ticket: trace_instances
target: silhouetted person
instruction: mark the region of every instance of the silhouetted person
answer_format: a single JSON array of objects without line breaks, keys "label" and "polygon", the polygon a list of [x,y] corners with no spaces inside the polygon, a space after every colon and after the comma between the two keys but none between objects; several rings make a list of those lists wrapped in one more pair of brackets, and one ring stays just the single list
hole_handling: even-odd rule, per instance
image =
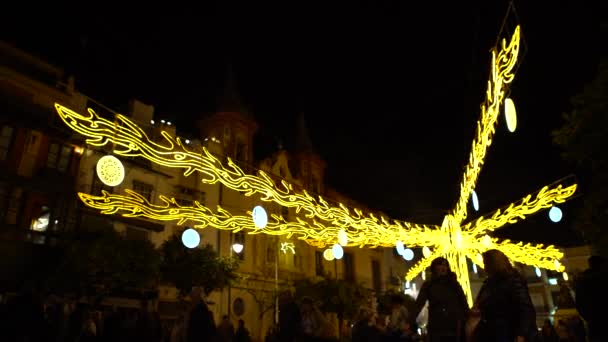
[{"label": "silhouetted person", "polygon": [[216,329],[213,317],[206,304],[201,298],[202,292],[200,288],[196,287],[191,291],[192,308],[189,314],[187,326],[186,341],[189,342],[212,341],[216,335]]},{"label": "silhouetted person", "polygon": [[463,341],[463,329],[464,319],[468,310],[468,305],[466,297],[462,288],[458,282],[455,273],[451,271],[448,260],[442,257],[437,257],[431,264],[431,278],[423,283],[416,301],[416,310],[413,316],[414,320],[423,308],[427,301],[429,302],[428,330],[429,334],[429,341],[434,342]]},{"label": "silhouetted person", "polygon": [[220,342],[229,342],[233,341],[235,331],[233,326],[232,323],[227,315],[224,315],[217,329],[217,341]]},{"label": "silhouetted person", "polygon": [[300,309],[293,299],[293,297],[289,291],[283,291],[279,298],[279,318],[277,335],[280,342],[293,342],[300,332],[301,316]]},{"label": "silhouetted person", "polygon": [[241,319],[238,320],[238,324],[234,337],[234,342],[250,342],[251,340],[249,333],[249,332],[245,327],[244,321]]},{"label": "silhouetted person", "polygon": [[373,315],[371,311],[367,308],[361,308],[358,315],[358,318],[352,329],[352,342],[380,342],[380,331],[375,325],[373,321]]},{"label": "silhouetted person", "polygon": [[549,319],[545,319],[544,323],[541,329],[540,336],[540,341],[543,342],[559,342],[559,338],[556,331],[554,327]]},{"label": "silhouetted person", "polygon": [[481,317],[477,330],[476,341],[533,341],[537,335],[536,322],[536,313],[530,297],[526,281],[518,271],[512,267],[509,260],[501,251],[493,249],[483,253],[483,260],[488,277],[484,282],[475,302],[474,310],[478,310]]},{"label": "silhouetted person", "polygon": [[608,283],[606,259],[600,256],[591,256],[589,259],[589,267],[579,278],[576,283],[575,289],[576,297],[575,301],[576,307],[580,315],[587,321],[589,330],[589,338],[590,342],[601,341],[608,341],[608,333],[606,328],[600,325],[605,321],[602,316],[608,302],[605,290]]}]

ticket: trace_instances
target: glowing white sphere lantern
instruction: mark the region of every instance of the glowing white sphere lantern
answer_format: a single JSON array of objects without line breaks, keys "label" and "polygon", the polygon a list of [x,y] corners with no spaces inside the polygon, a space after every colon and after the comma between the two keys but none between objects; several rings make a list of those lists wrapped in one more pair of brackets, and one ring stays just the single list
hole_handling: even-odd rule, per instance
[{"label": "glowing white sphere lantern", "polygon": [[332,250],[333,249],[326,249],[323,254],[323,256],[327,261],[331,261],[334,260],[334,256]]},{"label": "glowing white sphere lantern", "polygon": [[549,217],[551,221],[556,223],[561,221],[563,215],[562,211],[559,207],[553,206],[549,211]]},{"label": "glowing white sphere lantern", "polygon": [[429,258],[431,254],[431,252],[429,248],[430,247],[424,246],[422,250],[422,253],[425,258]]},{"label": "glowing white sphere lantern", "polygon": [[263,207],[258,205],[253,208],[252,212],[252,216],[254,224],[257,228],[261,229],[265,228],[268,222],[268,217],[266,212],[264,208]]},{"label": "glowing white sphere lantern", "polygon": [[506,118],[507,127],[510,132],[514,132],[516,130],[517,124],[517,116],[515,107],[514,103],[511,98],[506,98],[504,104],[505,120]]},{"label": "glowing white sphere lantern", "polygon": [[200,241],[200,237],[199,233],[195,230],[191,228],[185,230],[182,234],[181,238],[183,243],[185,247],[190,248],[195,248],[199,245]]},{"label": "glowing white sphere lantern", "polygon": [[537,267],[535,267],[535,274],[538,275],[536,276],[540,278],[542,274],[540,269]]},{"label": "glowing white sphere lantern", "polygon": [[479,209],[479,202],[478,197],[474,189],[471,194],[471,197],[472,205],[475,211],[478,211]]},{"label": "glowing white sphere lantern", "polygon": [[342,258],[344,253],[343,250],[342,246],[339,244],[334,244],[331,250],[333,250],[332,251],[334,258],[338,260]]},{"label": "glowing white sphere lantern", "polygon": [[243,245],[239,243],[236,243],[232,245],[232,248],[235,253],[240,254],[242,251],[244,247]]},{"label": "glowing white sphere lantern", "polygon": [[568,281],[569,279],[568,273],[567,272],[563,272],[562,274],[564,281]]},{"label": "glowing white sphere lantern", "polygon": [[410,261],[413,259],[414,255],[414,253],[412,249],[406,248],[408,249],[404,249],[404,251],[402,255],[405,260]]},{"label": "glowing white sphere lantern", "polygon": [[404,255],[405,249],[404,245],[402,241],[397,241],[396,246],[397,253],[402,256]]},{"label": "glowing white sphere lantern", "polygon": [[338,243],[343,246],[346,246],[348,243],[348,237],[346,231],[343,229],[341,229],[338,233]]},{"label": "glowing white sphere lantern", "polygon": [[125,175],[125,170],[123,165],[121,161],[117,158],[111,155],[107,155],[100,158],[97,163],[96,168],[96,172],[98,177],[104,184],[112,187],[117,186],[123,182]]}]

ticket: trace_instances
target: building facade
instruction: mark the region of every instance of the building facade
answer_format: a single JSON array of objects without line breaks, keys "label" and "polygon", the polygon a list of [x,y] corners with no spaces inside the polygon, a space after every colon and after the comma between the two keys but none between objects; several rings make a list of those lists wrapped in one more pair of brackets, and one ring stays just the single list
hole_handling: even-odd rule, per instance
[{"label": "building facade", "polygon": [[[83,138],[66,127],[54,111],[54,103],[58,102],[82,114],[90,107],[105,118],[114,118],[114,111],[78,92],[74,87],[74,80],[60,69],[3,43],[0,49],[2,60],[0,67],[1,128],[0,147],[0,219],[3,226],[1,244],[14,247],[3,248],[4,278],[18,279],[27,278],[27,272],[35,271],[36,258],[49,251],[64,232],[91,227],[113,229],[130,239],[146,239],[158,247],[171,236],[185,229],[174,222],[160,222],[146,219],[102,214],[85,206],[78,200],[77,192],[100,195],[103,190],[113,193],[123,193],[127,188],[137,192],[153,204],[161,204],[160,194],[175,198],[180,205],[188,205],[196,201],[209,208],[223,207],[235,214],[245,215],[256,205],[263,205],[269,214],[281,215],[289,220],[297,217],[295,210],[247,196],[218,184],[205,184],[198,173],[185,177],[182,171],[157,165],[140,158],[120,158],[126,170],[125,178],[119,186],[109,187],[101,182],[95,172],[97,162],[101,157],[112,153],[113,146],[97,147],[85,144]],[[209,294],[208,299],[217,324],[223,315],[229,315],[233,321],[243,318],[254,339],[261,340],[274,322],[275,289],[291,286],[294,281],[303,278],[334,277],[360,283],[379,293],[391,288],[401,289],[407,263],[390,249],[346,248],[342,260],[327,261],[322,256],[323,251],[296,239],[288,240],[295,245],[295,253],[284,253],[278,248],[287,238],[207,229],[201,229],[201,244],[209,244],[222,256],[234,256],[242,259],[238,272],[241,279],[234,287]],[[333,190],[324,181],[324,172],[327,165],[308,145],[291,152],[280,149],[264,160],[256,161],[253,157],[253,142],[258,125],[251,114],[241,106],[233,86],[228,87],[224,103],[214,113],[198,121],[199,136],[184,140],[194,149],[205,147],[224,162],[229,157],[249,174],[262,169],[277,180],[283,179],[300,189],[365,210],[364,206]],[[180,132],[170,121],[157,115],[152,106],[133,100],[124,114],[139,125],[154,141],[162,142],[162,130],[176,137]],[[159,312],[164,319],[171,320],[179,314],[177,291],[170,286],[160,285],[157,298],[150,306]],[[102,304],[137,308],[142,303],[136,299],[108,297]],[[235,242],[244,246],[238,256],[232,247]],[[18,289],[21,283],[1,289],[9,292]],[[23,260],[31,260],[27,267],[23,267]],[[22,272],[21,277],[14,277],[14,272]],[[12,264],[7,260],[20,260]]]}]

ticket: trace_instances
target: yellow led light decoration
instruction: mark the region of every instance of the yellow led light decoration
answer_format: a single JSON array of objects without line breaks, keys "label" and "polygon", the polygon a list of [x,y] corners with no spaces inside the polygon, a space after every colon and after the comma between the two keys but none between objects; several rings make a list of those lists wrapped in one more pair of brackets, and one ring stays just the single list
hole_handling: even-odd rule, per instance
[{"label": "yellow led light decoration", "polygon": [[281,243],[281,248],[280,246],[281,251],[285,254],[289,251],[293,254],[295,254],[295,245],[292,243],[288,242],[285,242]]},{"label": "yellow led light decoration", "polygon": [[491,144],[501,106],[507,85],[512,82],[514,75],[512,72],[513,68],[516,64],[519,50],[520,34],[520,29],[517,25],[509,44],[507,45],[506,40],[502,40],[502,48],[500,52],[492,51],[492,57],[490,77],[486,94],[486,101],[481,107],[481,117],[477,124],[477,129],[469,159],[460,187],[460,197],[452,215],[461,223],[467,216],[467,203],[474,189],[484,161],[487,151]]},{"label": "yellow led light decoration", "polygon": [[124,179],[125,175],[124,167],[122,163],[119,159],[115,157],[110,155],[106,155],[99,159],[96,165],[96,172],[99,179],[106,185],[112,187],[120,185]]},{"label": "yellow led light decoration", "polygon": [[[162,205],[154,205],[132,190],[127,190],[125,195],[113,194],[103,191],[101,195],[79,193],[79,197],[87,206],[98,209],[103,213],[145,218],[162,221],[175,221],[180,225],[187,223],[198,229],[209,227],[237,232],[245,230],[252,234],[284,235],[288,238],[295,237],[319,249],[334,245],[369,247],[393,247],[400,241],[409,247],[425,247],[425,256],[408,271],[406,279],[411,280],[428,267],[434,258],[442,256],[448,259],[471,304],[472,300],[468,272],[467,257],[482,268],[481,253],[492,248],[500,249],[511,261],[562,272],[563,266],[559,261],[564,255],[553,246],[535,245],[498,240],[489,236],[491,232],[570,198],[576,192],[576,185],[551,185],[487,216],[466,223],[467,205],[474,189],[493,137],[508,85],[512,82],[519,49],[520,29],[518,25],[508,44],[503,38],[500,51],[493,50],[490,78],[468,161],[460,186],[460,194],[454,209],[446,216],[440,226],[409,223],[375,216],[343,205],[332,205],[320,196],[316,198],[305,191],[297,192],[292,185],[283,180],[278,184],[262,170],[255,175],[247,174],[229,158],[226,166],[205,148],[198,152],[182,143],[181,139],[162,130],[163,143],[151,140],[142,129],[125,116],[116,113],[116,122],[106,120],[90,109],[85,116],[55,103],[58,114],[67,126],[86,137],[89,145],[103,146],[111,142],[115,147],[114,154],[126,157],[141,157],[161,166],[182,169],[186,177],[195,172],[201,173],[203,182],[209,184],[221,183],[228,188],[250,196],[255,195],[268,202],[274,202],[285,207],[294,207],[297,215],[291,222],[278,215],[271,214],[265,229],[256,229],[250,212],[232,213],[220,207],[213,211],[197,202],[189,207],[181,207],[175,199],[160,195]],[[335,257],[331,249],[325,249],[323,256],[329,261]]]},{"label": "yellow led light decoration", "polygon": [[[248,175],[229,158],[227,168],[205,148],[199,153],[186,146],[179,137],[175,138],[165,131],[160,132],[166,144],[160,144],[150,139],[144,131],[124,115],[116,114],[116,122],[102,118],[90,108],[87,115],[82,115],[56,102],[55,107],[61,119],[73,130],[87,137],[87,143],[94,146],[103,146],[112,142],[116,147],[113,153],[126,157],[140,157],[162,166],[183,169],[186,177],[195,172],[203,173],[202,182],[209,184],[220,183],[233,190],[242,192],[247,196],[258,194],[263,201],[272,201],[284,207],[295,207],[297,215],[301,213],[309,219],[315,218],[327,222],[333,227],[344,229],[350,246],[365,245],[380,246],[381,239],[370,237],[367,232],[372,231],[384,237],[403,234],[410,230],[425,230],[427,226],[398,221],[389,221],[385,218],[377,218],[373,214],[365,215],[360,209],[349,209],[341,203],[337,206],[332,206],[320,196],[316,199],[305,190],[300,193],[296,192],[291,184],[283,180],[278,186],[271,177],[262,171],[258,171],[258,175]],[[326,237],[325,244],[338,243],[338,228],[334,234]],[[390,243],[394,244],[397,239],[388,239]]]}]

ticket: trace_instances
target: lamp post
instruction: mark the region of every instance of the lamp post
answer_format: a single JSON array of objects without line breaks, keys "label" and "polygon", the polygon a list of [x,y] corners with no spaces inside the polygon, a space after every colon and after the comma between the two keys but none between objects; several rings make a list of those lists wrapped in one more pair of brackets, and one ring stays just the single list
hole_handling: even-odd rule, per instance
[{"label": "lamp post", "polygon": [[[230,259],[233,255],[233,251],[238,254],[242,252],[244,245],[239,242],[233,243],[234,241],[234,234],[231,234],[231,236]],[[231,286],[229,286],[228,289],[228,317],[231,317]]]}]

